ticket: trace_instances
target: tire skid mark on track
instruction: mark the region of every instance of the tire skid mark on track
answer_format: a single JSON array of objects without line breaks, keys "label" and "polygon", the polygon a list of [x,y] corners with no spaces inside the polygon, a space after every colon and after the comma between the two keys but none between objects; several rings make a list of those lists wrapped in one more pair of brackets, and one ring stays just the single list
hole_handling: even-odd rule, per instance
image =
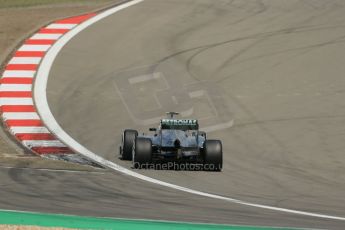
[{"label": "tire skid mark on track", "polygon": [[57,137],[71,148],[82,155],[104,166],[129,176],[161,186],[196,195],[242,205],[246,206],[291,214],[335,220],[345,221],[345,217],[322,214],[298,210],[277,207],[253,203],[248,202],[232,198],[200,191],[165,182],[160,180],[149,177],[130,170],[103,158],[87,149],[75,140],[64,131],[57,122],[51,112],[47,100],[46,89],[50,70],[54,60],[63,47],[75,36],[80,32],[100,20],[121,10],[141,2],[144,0],[134,0],[105,11],[77,26],[72,30],[56,42],[47,53],[38,70],[35,84],[34,97],[39,113],[43,121],[47,126]]}]

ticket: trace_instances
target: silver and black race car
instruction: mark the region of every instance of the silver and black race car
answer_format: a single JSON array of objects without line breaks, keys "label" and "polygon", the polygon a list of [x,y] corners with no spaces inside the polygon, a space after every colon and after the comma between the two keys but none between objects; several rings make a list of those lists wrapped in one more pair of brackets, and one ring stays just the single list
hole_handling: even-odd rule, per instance
[{"label": "silver and black race car", "polygon": [[148,135],[146,134],[138,135],[138,131],[131,129],[124,130],[122,137],[122,142],[120,148],[120,158],[123,160],[133,160],[133,166],[137,168],[149,164],[155,164],[159,162],[185,162],[205,165],[206,167],[202,168],[208,170],[220,171],[222,167],[222,144],[220,140],[207,140],[205,131],[199,131],[199,125],[197,120],[193,119],[175,119],[174,116],[179,114],[175,112],[167,112],[168,118],[161,120],[158,128],[151,128],[148,130],[154,133]]}]

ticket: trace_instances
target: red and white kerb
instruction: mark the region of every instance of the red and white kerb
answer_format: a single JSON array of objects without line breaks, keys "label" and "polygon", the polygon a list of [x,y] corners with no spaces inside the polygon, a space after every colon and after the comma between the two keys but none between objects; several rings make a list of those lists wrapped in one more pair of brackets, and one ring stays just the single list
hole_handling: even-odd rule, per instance
[{"label": "red and white kerb", "polygon": [[45,54],[49,49],[59,38],[82,22],[96,15],[93,13],[56,21],[49,25],[42,28],[32,36],[26,40],[22,46],[16,51],[6,66],[2,75],[0,82],[0,106],[2,118],[10,133],[25,146],[37,154],[59,154],[74,153],[69,148],[55,137],[45,126],[42,122],[38,114],[34,104],[32,92],[36,72],[39,67],[41,61]]}]

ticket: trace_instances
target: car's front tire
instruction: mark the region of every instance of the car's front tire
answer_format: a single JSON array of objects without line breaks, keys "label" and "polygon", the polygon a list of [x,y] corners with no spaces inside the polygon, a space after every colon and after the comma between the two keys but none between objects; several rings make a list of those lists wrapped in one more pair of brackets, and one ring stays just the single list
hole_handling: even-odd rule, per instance
[{"label": "car's front tire", "polygon": [[147,164],[151,163],[152,157],[152,142],[150,138],[137,137],[135,141],[135,146],[133,146],[133,164],[134,168],[141,168]]},{"label": "car's front tire", "polygon": [[222,144],[220,140],[206,140],[204,143],[204,166],[205,170],[217,171],[221,171],[222,167],[223,160],[222,151]]},{"label": "car's front tire", "polygon": [[121,159],[124,160],[132,160],[132,150],[134,143],[135,140],[138,135],[138,132],[135,130],[127,129],[125,130],[124,130],[122,138],[122,149],[120,146],[120,151]]}]

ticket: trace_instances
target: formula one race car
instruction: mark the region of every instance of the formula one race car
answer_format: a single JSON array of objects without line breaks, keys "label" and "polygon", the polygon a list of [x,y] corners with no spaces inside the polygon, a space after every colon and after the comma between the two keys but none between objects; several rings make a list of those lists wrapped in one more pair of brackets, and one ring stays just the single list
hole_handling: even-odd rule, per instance
[{"label": "formula one race car", "polygon": [[124,130],[122,137],[122,143],[120,147],[120,158],[123,160],[132,160],[134,168],[140,168],[145,165],[151,164],[155,164],[158,162],[167,162],[192,163],[201,165],[204,170],[220,171],[222,167],[222,144],[220,140],[210,140],[206,139],[206,133],[202,131],[199,131],[198,121],[193,119],[174,119],[174,115],[179,115],[175,112],[167,112],[168,118],[161,120],[158,128],[150,128],[149,130],[154,133],[150,135],[143,134],[139,136],[137,130],[128,129]]}]

